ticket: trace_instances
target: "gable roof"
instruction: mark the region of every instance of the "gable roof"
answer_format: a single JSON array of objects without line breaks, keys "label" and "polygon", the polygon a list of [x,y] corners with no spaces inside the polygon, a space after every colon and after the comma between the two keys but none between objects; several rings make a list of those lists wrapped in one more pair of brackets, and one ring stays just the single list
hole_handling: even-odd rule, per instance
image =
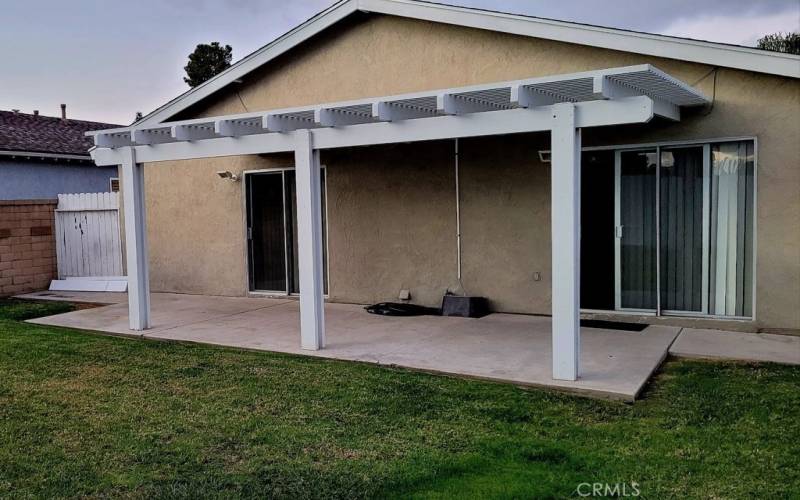
[{"label": "gable roof", "polygon": [[72,157],[77,156],[89,158],[88,150],[93,146],[92,138],[84,136],[84,132],[120,126],[111,124],[71,119],[67,119],[0,110],[0,152],[31,153],[41,153],[48,156],[65,157]]},{"label": "gable roof", "polygon": [[137,121],[134,125],[160,123],[200,101],[345,18],[356,12],[378,13],[564,42],[712,65],[796,78],[800,78],[800,56],[762,50],[748,47],[638,32],[487,10],[449,5],[418,0],[341,0],[273,41],[240,60],[225,71],[179,96]]}]

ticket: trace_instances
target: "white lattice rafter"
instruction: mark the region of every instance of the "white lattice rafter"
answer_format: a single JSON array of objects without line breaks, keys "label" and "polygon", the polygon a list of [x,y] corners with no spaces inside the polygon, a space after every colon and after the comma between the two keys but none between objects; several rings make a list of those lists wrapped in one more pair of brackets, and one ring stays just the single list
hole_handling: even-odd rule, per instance
[{"label": "white lattice rafter", "polygon": [[155,126],[126,128],[92,132],[97,148],[114,148],[129,145],[152,145],[184,141],[196,141],[224,137],[235,137],[273,133],[286,133],[301,129],[336,128],[380,122],[398,122],[421,119],[435,119],[445,115],[470,115],[522,108],[534,109],[562,102],[578,103],[597,100],[620,100],[633,97],[645,96],[653,100],[653,114],[673,120],[680,119],[680,107],[706,104],[708,100],[702,93],[649,65],[634,66],[571,74],[386,97],[277,110],[264,113],[252,113],[166,123]]}]

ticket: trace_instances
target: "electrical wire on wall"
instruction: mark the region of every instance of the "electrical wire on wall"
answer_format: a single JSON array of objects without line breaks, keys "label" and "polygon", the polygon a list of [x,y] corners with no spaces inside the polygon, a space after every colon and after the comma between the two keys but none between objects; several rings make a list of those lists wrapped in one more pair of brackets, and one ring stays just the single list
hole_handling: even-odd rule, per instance
[{"label": "electrical wire on wall", "polygon": [[716,98],[717,82],[718,73],[720,68],[715,66],[708,72],[691,85],[696,86],[697,85],[708,77],[713,74],[712,91],[711,101],[706,110],[703,114],[703,116],[707,116],[713,111]]},{"label": "electrical wire on wall", "polygon": [[462,281],[462,246],[461,227],[460,204],[460,179],[459,156],[459,140],[457,137],[454,141],[454,159],[455,181],[456,218],[456,232],[457,254],[457,279],[463,295],[466,296],[467,292]]}]

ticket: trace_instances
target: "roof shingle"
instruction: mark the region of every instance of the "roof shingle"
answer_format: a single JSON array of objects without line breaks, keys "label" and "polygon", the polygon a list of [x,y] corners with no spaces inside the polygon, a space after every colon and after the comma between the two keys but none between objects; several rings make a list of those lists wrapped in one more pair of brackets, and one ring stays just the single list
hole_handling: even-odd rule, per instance
[{"label": "roof shingle", "polygon": [[88,151],[93,145],[91,138],[85,137],[84,133],[88,131],[120,127],[120,125],[70,119],[63,120],[59,118],[0,110],[0,151],[13,151],[47,153],[54,154],[88,155]]}]

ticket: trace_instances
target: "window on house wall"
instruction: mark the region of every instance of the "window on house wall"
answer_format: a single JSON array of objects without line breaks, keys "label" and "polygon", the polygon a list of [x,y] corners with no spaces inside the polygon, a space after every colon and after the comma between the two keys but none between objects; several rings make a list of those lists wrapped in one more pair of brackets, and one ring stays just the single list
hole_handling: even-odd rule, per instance
[{"label": "window on house wall", "polygon": [[119,192],[119,179],[115,177],[113,177],[109,179],[109,186],[110,192]]}]

